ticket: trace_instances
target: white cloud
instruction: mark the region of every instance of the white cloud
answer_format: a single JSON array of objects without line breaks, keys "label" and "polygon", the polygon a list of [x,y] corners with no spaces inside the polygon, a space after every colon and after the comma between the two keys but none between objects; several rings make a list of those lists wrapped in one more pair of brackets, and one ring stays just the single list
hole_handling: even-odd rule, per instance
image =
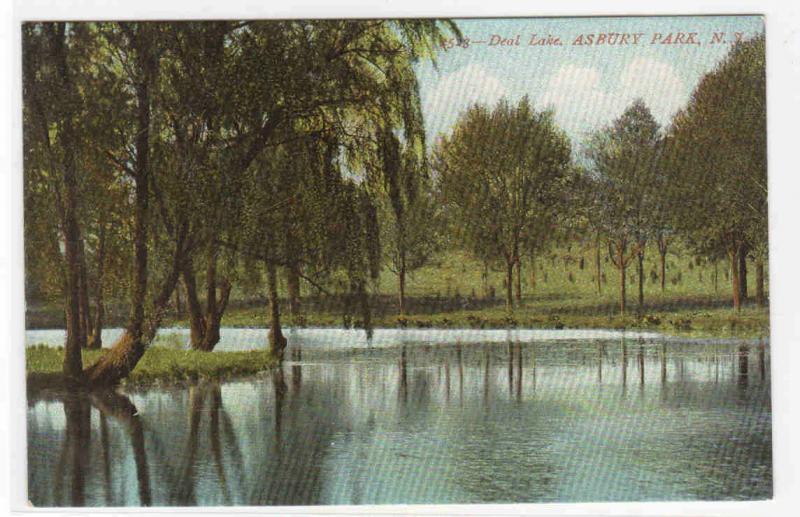
[{"label": "white cloud", "polygon": [[628,99],[642,98],[652,111],[657,120],[664,123],[687,101],[685,85],[672,66],[655,60],[644,58],[637,58],[627,65],[620,77],[620,89],[627,93]]},{"label": "white cloud", "polygon": [[538,106],[548,106],[555,110],[556,120],[569,133],[576,134],[586,130],[593,129],[605,123],[621,109],[625,102],[618,93],[605,91],[600,84],[600,74],[596,69],[588,67],[581,67],[569,64],[562,66],[551,78],[545,92],[538,99]]},{"label": "white cloud", "polygon": [[508,95],[508,91],[499,79],[486,71],[480,64],[470,64],[452,73],[443,75],[439,80],[429,95],[423,98],[423,109],[428,119],[429,131],[433,135],[449,130],[463,111],[474,103],[493,105],[504,96]]},{"label": "white cloud", "polygon": [[667,124],[670,118],[687,100],[687,92],[684,84],[672,66],[656,60],[639,57],[630,62],[617,77],[602,84],[600,71],[592,67],[581,67],[569,64],[558,69],[550,79],[545,92],[537,98],[538,106],[549,106],[555,110],[556,119],[565,130],[574,136],[578,136],[607,124],[620,114],[636,98],[642,98],[661,124]]}]

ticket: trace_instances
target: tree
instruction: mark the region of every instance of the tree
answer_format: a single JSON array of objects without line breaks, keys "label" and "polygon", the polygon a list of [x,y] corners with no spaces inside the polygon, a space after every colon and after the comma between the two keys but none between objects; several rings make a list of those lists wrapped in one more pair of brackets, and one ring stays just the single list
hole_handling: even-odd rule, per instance
[{"label": "tree", "polygon": [[523,251],[542,244],[544,236],[539,230],[561,204],[564,183],[570,162],[570,144],[565,134],[557,128],[550,112],[536,112],[525,97],[515,106],[502,99],[493,110],[477,105],[470,108],[462,115],[450,136],[440,139],[434,151],[434,164],[443,202],[451,220],[459,222],[452,228],[462,245],[479,259],[503,262],[506,272],[506,306],[509,311],[513,310],[512,288],[514,271]]},{"label": "tree", "polygon": [[669,193],[675,201],[675,224],[696,251],[711,258],[721,253],[727,255],[731,270],[732,306],[737,311],[740,307],[743,294],[740,271],[742,259],[750,249],[758,248],[762,260],[766,253],[767,229],[766,130],[765,59],[764,34],[755,38],[734,44],[726,57],[714,70],[703,77],[694,91],[687,108],[675,116],[670,133],[672,142],[669,153],[673,186]]},{"label": "tree", "polygon": [[80,203],[78,189],[79,178],[77,152],[79,144],[78,124],[83,109],[82,99],[75,85],[75,71],[70,32],[66,23],[26,24],[23,31],[25,122],[26,142],[30,144],[26,157],[26,176],[31,177],[38,168],[42,187],[51,191],[56,202],[59,222],[60,243],[63,247],[63,263],[65,306],[67,329],[63,370],[66,377],[74,381],[80,380],[82,373],[81,349],[86,343],[86,326],[81,317],[81,278],[85,277],[83,259],[83,239],[78,218]]},{"label": "tree", "polygon": [[[179,278],[183,278],[190,292],[200,262],[205,262],[205,311],[196,292],[188,293],[195,346],[210,350],[218,340],[219,325],[232,285],[236,253],[243,253],[249,230],[241,225],[258,202],[262,221],[277,222],[266,258],[272,311],[277,316],[276,267],[300,274],[301,263],[327,274],[338,268],[345,271],[368,325],[367,283],[376,276],[379,256],[375,186],[384,173],[377,160],[384,149],[381,136],[397,130],[411,156],[424,157],[424,136],[414,62],[432,56],[447,30],[458,33],[452,22],[429,20],[310,21],[169,23],[149,22],[32,25],[26,28],[26,123],[37,132],[25,132],[33,170],[50,158],[46,174],[30,175],[31,215],[43,209],[43,199],[59,197],[63,211],[58,225],[65,247],[65,288],[69,333],[64,372],[81,377],[80,346],[90,328],[87,255],[95,257],[96,293],[101,293],[109,226],[116,219],[102,209],[80,211],[100,191],[82,193],[79,187],[86,178],[77,165],[103,164],[115,171],[104,182],[130,201],[120,207],[131,234],[130,314],[124,335],[83,375],[89,384],[114,384],[136,366],[155,336]],[[92,157],[80,154],[78,123],[88,110],[81,107],[98,91],[109,115],[104,124],[93,122],[106,136],[91,147]],[[319,238],[318,215],[297,222],[300,185],[309,185],[314,208],[326,207],[330,232]],[[51,239],[47,254],[60,253],[51,221],[28,225]],[[92,251],[84,250],[79,222],[93,228]],[[92,35],[92,57],[85,58],[78,37],[83,31]],[[284,346],[277,317],[273,317],[274,353]],[[298,163],[317,163],[302,172],[284,158],[308,157]],[[87,89],[76,87],[76,79],[98,83]],[[96,295],[97,316],[102,320],[102,299]],[[250,206],[245,203],[244,188],[251,188]],[[329,219],[333,212],[351,225]],[[290,142],[304,142],[300,153]]]},{"label": "tree", "polygon": [[[348,300],[358,300],[364,325],[368,328],[369,314],[367,294],[368,278],[377,278],[380,254],[376,201],[382,184],[391,185],[398,171],[386,159],[391,139],[386,136],[395,131],[402,136],[408,159],[420,163],[425,147],[419,96],[413,62],[431,56],[445,29],[456,30],[451,23],[426,20],[324,21],[293,22],[281,27],[281,42],[298,40],[298,55],[284,75],[295,79],[276,100],[281,117],[248,175],[248,200],[245,204],[247,252],[265,260],[270,306],[270,346],[279,356],[285,344],[280,328],[279,300],[276,285],[277,267],[284,267],[292,278],[317,269],[318,276],[328,277],[338,269],[347,273]],[[259,38],[274,25],[254,25],[254,38]],[[239,115],[248,125],[251,112],[245,111]],[[242,70],[243,74],[254,74],[253,70]],[[271,243],[266,251],[260,243]]]},{"label": "tree", "polygon": [[398,296],[399,312],[402,316],[406,311],[406,284],[407,276],[427,264],[438,249],[437,222],[439,217],[427,169],[427,162],[420,163],[412,152],[402,153],[399,140],[390,132],[386,132],[383,157],[384,195],[380,197],[381,237],[388,267],[398,277]]},{"label": "tree", "polygon": [[646,105],[640,100],[636,100],[613,122],[607,127],[594,133],[586,151],[596,173],[600,199],[597,216],[607,243],[609,258],[619,272],[620,313],[624,314],[626,309],[626,270],[631,260],[637,257],[638,267],[639,307],[642,308],[644,279],[643,266],[645,248],[650,232],[648,222],[650,206],[648,193],[652,191],[658,156],[657,149],[659,127]]}]

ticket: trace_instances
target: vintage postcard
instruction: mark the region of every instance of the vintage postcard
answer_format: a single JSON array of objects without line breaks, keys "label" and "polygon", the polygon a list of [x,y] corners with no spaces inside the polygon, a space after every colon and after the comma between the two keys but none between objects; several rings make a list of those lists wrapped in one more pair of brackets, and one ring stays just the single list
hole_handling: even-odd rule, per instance
[{"label": "vintage postcard", "polygon": [[25,21],[21,26],[27,421],[27,499],[32,507],[244,506],[709,501],[766,500],[774,494],[770,361],[765,22],[760,15],[456,19],[240,19],[180,21]]}]

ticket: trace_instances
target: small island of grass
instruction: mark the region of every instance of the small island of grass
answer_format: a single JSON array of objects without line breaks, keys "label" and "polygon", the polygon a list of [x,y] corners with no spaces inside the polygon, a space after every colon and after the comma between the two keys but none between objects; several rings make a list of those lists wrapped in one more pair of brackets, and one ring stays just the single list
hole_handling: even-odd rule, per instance
[{"label": "small island of grass", "polygon": [[[264,371],[277,364],[277,359],[265,350],[235,351],[217,351],[213,353],[152,346],[124,382],[129,385],[147,385],[203,379],[228,379],[232,377],[251,375]],[[62,382],[63,348],[38,345],[26,348],[26,370],[29,385],[41,387],[56,386]],[[83,349],[82,356],[84,364],[92,364],[108,351]]]}]

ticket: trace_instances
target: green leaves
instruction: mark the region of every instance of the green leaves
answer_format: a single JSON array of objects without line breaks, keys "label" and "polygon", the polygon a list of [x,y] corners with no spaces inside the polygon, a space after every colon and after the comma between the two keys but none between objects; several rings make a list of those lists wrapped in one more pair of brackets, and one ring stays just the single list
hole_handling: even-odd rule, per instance
[{"label": "green leaves", "polygon": [[542,247],[550,234],[546,229],[563,207],[564,193],[561,187],[570,165],[570,144],[565,134],[556,127],[551,113],[534,111],[526,97],[515,106],[502,99],[492,110],[477,104],[461,116],[451,136],[441,139],[434,151],[434,165],[439,189],[450,219],[452,229],[458,240],[479,259],[493,262],[514,260],[525,249]]}]

